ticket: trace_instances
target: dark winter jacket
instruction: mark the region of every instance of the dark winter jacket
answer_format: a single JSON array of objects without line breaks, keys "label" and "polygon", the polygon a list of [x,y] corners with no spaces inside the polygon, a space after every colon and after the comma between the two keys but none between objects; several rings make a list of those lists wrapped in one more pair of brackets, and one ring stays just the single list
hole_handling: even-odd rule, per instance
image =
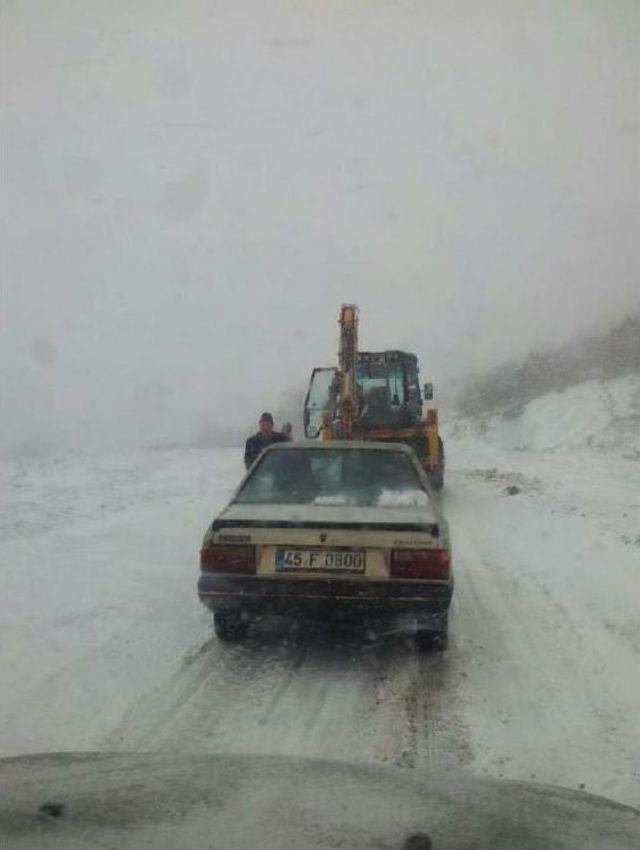
[{"label": "dark winter jacket", "polygon": [[259,432],[249,438],[246,442],[244,457],[245,466],[248,470],[261,452],[268,446],[275,443],[287,442],[290,439],[284,434],[279,432],[273,431],[270,436],[264,436]]}]

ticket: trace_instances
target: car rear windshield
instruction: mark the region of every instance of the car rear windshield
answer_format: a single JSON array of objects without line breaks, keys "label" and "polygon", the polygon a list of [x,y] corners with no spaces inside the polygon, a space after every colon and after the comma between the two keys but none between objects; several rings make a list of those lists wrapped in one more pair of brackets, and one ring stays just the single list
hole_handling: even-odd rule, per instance
[{"label": "car rear windshield", "polygon": [[253,504],[301,504],[365,506],[412,507],[428,505],[428,497],[416,469],[408,456],[399,451],[319,449],[288,449],[268,453],[252,472],[235,499],[236,503]]}]

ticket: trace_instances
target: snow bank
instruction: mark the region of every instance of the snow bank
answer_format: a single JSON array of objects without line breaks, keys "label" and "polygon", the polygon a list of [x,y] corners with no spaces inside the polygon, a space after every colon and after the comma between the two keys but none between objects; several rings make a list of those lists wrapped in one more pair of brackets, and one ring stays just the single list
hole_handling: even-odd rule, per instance
[{"label": "snow bank", "polygon": [[444,426],[444,436],[459,441],[480,439],[504,450],[550,451],[585,448],[601,451],[613,451],[627,456],[640,458],[640,376],[634,375],[608,381],[590,380],[560,392],[553,393],[537,398],[518,410],[511,410],[476,420],[461,420]]}]

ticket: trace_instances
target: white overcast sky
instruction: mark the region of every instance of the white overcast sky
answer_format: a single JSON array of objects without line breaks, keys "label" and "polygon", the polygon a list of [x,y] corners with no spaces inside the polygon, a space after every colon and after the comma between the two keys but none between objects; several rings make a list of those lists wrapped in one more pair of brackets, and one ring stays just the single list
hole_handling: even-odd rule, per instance
[{"label": "white overcast sky", "polygon": [[422,356],[424,377],[441,382],[607,322],[638,306],[640,2],[616,0],[368,0],[3,0],[2,7],[2,204],[1,449],[42,444],[87,446],[191,438],[203,423],[252,424],[256,413],[278,405],[283,392],[305,382],[312,366],[335,361],[339,303],[353,300],[361,306],[363,348],[407,347]]}]

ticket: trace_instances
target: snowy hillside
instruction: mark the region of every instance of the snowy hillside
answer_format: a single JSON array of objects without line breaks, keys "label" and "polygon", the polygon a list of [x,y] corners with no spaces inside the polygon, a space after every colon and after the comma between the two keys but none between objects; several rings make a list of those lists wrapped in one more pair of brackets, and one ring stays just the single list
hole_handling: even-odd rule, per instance
[{"label": "snowy hillside", "polygon": [[613,452],[617,455],[640,459],[640,375],[631,375],[607,381],[597,380],[586,381],[563,391],[543,395],[518,408],[512,408],[501,413],[445,423],[445,436],[457,443],[472,442],[486,443],[502,450],[559,451],[582,449]]}]

